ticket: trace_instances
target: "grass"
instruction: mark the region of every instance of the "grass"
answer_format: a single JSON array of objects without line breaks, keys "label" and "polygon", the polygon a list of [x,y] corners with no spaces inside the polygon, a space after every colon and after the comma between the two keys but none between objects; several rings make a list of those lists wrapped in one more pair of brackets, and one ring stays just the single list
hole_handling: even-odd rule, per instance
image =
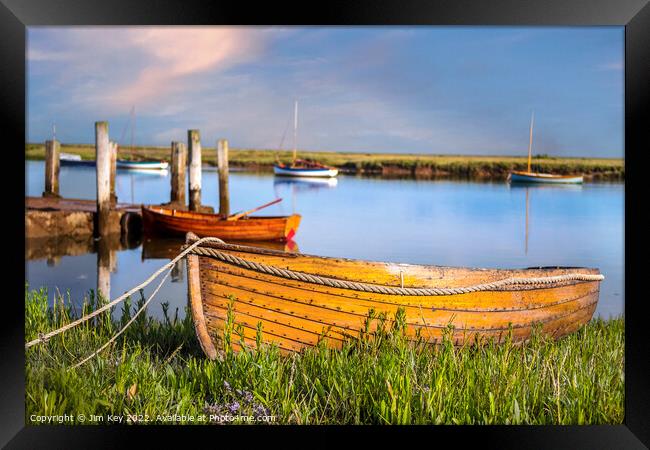
[{"label": "grass", "polygon": [[[208,361],[197,344],[190,315],[169,317],[167,307],[161,321],[142,314],[112,346],[77,369],[68,368],[103,344],[132,316],[131,305],[123,305],[121,319],[107,314],[94,323],[87,322],[26,351],[26,422],[33,416],[85,415],[87,424],[91,415],[102,416],[105,424],[109,414],[149,423],[197,423],[197,418],[241,418],[233,423],[247,423],[244,416],[266,423],[327,424],[621,424],[624,416],[624,319],[594,320],[577,332],[554,343],[537,332],[529,343],[518,346],[511,344],[455,347],[448,341],[437,347],[405,340],[399,319],[391,330],[381,326],[371,340],[350,340],[342,350],[331,350],[323,345],[299,354],[281,355],[277,348],[258,343],[258,348],[233,353],[225,342],[239,340],[237,329],[232,322],[226,327],[222,361]],[[69,322],[78,311],[60,296],[55,307],[47,307],[47,291],[25,289],[27,341]],[[90,294],[82,310],[87,312],[95,308],[97,302]]]},{"label": "grass", "polygon": [[[527,157],[411,154],[381,154],[342,152],[319,152],[299,150],[299,156],[304,159],[316,160],[324,164],[339,167],[343,172],[365,174],[378,174],[386,176],[415,176],[419,177],[452,176],[480,178],[505,178],[510,170],[527,170]],[[537,155],[532,160],[533,170],[550,173],[563,174],[582,173],[589,177],[617,180],[623,180],[625,172],[624,160],[619,158],[558,158],[545,155]],[[278,156],[281,161],[287,162],[291,160],[291,151],[243,149],[231,148],[229,152],[229,162],[231,166],[247,168],[254,170],[270,171]],[[170,147],[148,147],[119,148],[118,155],[119,159],[170,159]],[[95,159],[95,147],[88,144],[62,144],[61,151],[81,155],[83,159]],[[26,144],[26,159],[44,159],[44,144]],[[216,165],[216,151],[214,147],[203,147],[204,164]]]}]

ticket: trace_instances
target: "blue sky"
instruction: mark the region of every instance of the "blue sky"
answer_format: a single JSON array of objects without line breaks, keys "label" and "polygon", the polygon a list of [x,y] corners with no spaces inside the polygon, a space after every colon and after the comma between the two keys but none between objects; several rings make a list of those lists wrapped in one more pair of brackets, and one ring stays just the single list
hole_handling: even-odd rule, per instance
[{"label": "blue sky", "polygon": [[623,157],[624,147],[624,27],[543,28],[539,27],[29,27],[27,47],[28,141],[39,142],[52,137],[52,123],[56,123],[57,139],[65,143],[94,143],[94,121],[108,120],[111,139],[130,146],[129,111],[135,106],[135,145],[169,145],[172,140],[187,140],[187,129],[200,128],[203,145],[214,146],[217,139],[226,138],[234,148],[292,148],[293,100],[299,100],[298,147],[303,149],[366,152],[497,155],[526,155],[531,111],[535,111],[533,152],[561,156]]}]

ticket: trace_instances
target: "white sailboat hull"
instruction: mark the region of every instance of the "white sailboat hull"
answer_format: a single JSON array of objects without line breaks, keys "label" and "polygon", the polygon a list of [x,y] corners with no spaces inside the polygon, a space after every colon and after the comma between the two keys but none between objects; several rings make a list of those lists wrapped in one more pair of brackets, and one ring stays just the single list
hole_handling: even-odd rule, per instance
[{"label": "white sailboat hull", "polygon": [[561,183],[578,184],[583,183],[583,176],[567,176],[529,172],[531,173],[515,172],[511,172],[509,176],[509,182],[532,183]]},{"label": "white sailboat hull", "polygon": [[332,168],[285,168],[274,165],[274,172],[276,175],[296,177],[334,177],[338,175],[338,169]]}]

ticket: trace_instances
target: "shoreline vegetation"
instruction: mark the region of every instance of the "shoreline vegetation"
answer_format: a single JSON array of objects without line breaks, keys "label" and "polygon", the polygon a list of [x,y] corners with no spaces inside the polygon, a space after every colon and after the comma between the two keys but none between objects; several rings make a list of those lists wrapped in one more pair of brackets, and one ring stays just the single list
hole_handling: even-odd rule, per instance
[{"label": "shoreline vegetation", "polygon": [[[319,152],[299,150],[302,159],[315,160],[326,165],[337,167],[341,173],[354,175],[432,179],[437,178],[463,178],[493,180],[505,180],[510,170],[527,170],[527,157],[496,156],[446,155],[335,152]],[[533,171],[564,175],[573,174],[583,174],[587,180],[610,181],[623,181],[625,177],[625,167],[624,160],[620,158],[573,158],[553,157],[546,155],[535,155],[532,160]],[[230,147],[229,152],[229,165],[244,170],[263,172],[271,172],[277,155],[281,161],[287,162],[291,160],[292,151],[241,149]],[[170,147],[140,146],[142,147],[118,148],[118,158],[128,160],[154,159],[159,160],[170,160]],[[79,154],[85,160],[92,160],[95,156],[94,146],[89,144],[61,144],[61,152]],[[25,157],[29,160],[43,160],[45,152],[44,144],[31,144],[25,146]],[[205,165],[216,167],[216,149],[212,147],[203,147],[203,161]]]},{"label": "shoreline vegetation", "polygon": [[[339,351],[321,345],[298,354],[281,355],[276,348],[260,344],[234,354],[228,345],[241,339],[230,309],[222,342],[221,360],[210,361],[202,354],[189,313],[182,320],[163,303],[163,319],[155,319],[142,313],[116,341],[82,366],[71,370],[72,366],[107,342],[145,301],[143,297],[132,306],[129,299],[112,314],[104,314],[26,351],[26,424],[41,424],[48,418],[59,424],[78,424],[80,415],[86,424],[128,423],[187,424],[252,423],[299,424],[622,424],[624,417],[624,318],[595,319],[581,329],[555,342],[536,333],[525,345],[483,343],[479,345],[454,347],[449,340],[436,347],[405,339],[397,311],[394,326],[380,326],[365,339],[352,339]],[[47,290],[25,287],[25,335],[26,341],[71,322],[76,316],[95,310],[99,303],[91,293],[80,308],[59,295],[49,307]]]}]

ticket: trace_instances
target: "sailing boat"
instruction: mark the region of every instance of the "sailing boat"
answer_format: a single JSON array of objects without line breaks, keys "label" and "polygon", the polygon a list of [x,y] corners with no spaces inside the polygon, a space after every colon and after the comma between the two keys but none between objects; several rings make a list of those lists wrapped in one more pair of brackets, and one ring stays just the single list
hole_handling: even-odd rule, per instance
[{"label": "sailing boat", "polygon": [[316,162],[297,159],[297,149],[296,145],[297,135],[298,113],[298,102],[295,100],[294,107],[294,137],[293,158],[291,164],[284,164],[279,162],[274,165],[274,172],[276,175],[297,177],[335,177],[338,173],[338,169],[321,164]]},{"label": "sailing boat", "polygon": [[[169,163],[165,161],[151,160],[130,160],[118,159],[116,162],[116,167],[120,169],[139,170],[144,170],[148,171],[153,170],[157,170],[166,171],[169,167]],[[128,125],[130,126],[131,136],[131,154],[134,154],[134,142],[135,120],[135,106],[132,106],[130,113],[130,119]],[[121,141],[123,140],[126,129],[125,127],[122,136]]]},{"label": "sailing boat", "polygon": [[[127,169],[137,171],[143,171],[146,173],[153,173],[150,171],[160,171],[159,174],[164,175],[169,167],[169,163],[165,161],[153,160],[134,160],[116,159],[116,169]],[[80,154],[60,153],[60,164],[63,166],[87,166],[96,167],[96,160],[82,160]],[[131,142],[130,149],[132,155],[134,152],[134,139],[135,117],[135,107],[131,108],[129,122],[123,131],[120,141],[123,141],[128,126],[131,126]],[[54,135],[56,130],[54,125],[53,131]]]},{"label": "sailing boat", "polygon": [[583,183],[583,176],[579,175],[560,175],[531,172],[532,143],[533,135],[534,111],[531,116],[530,131],[528,154],[528,162],[527,171],[511,171],[508,176],[508,181],[512,182],[533,183],[569,183],[576,184]]}]

